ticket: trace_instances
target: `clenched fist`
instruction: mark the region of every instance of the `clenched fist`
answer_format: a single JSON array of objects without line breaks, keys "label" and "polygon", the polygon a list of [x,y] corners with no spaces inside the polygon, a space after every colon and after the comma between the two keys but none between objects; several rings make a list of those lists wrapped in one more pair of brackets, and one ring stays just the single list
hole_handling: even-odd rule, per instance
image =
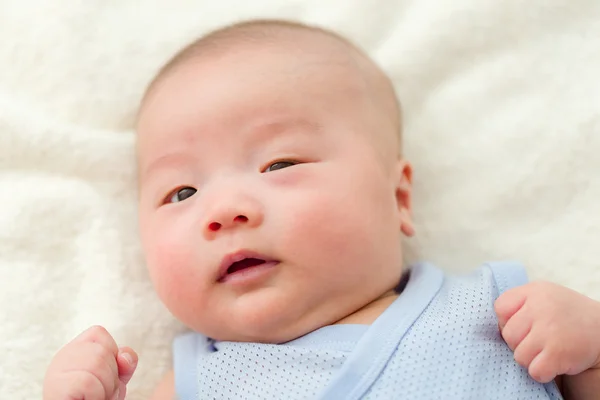
[{"label": "clenched fist", "polygon": [[[502,335],[508,345],[514,352],[514,359],[521,365],[528,369],[530,375],[539,382],[548,382],[560,375],[578,375],[590,369],[600,369],[600,303],[565,287],[546,282],[535,282],[504,292],[495,303],[495,310],[497,314]],[[599,400],[600,396],[592,398]]]},{"label": "clenched fist", "polygon": [[138,360],[137,355],[130,347],[119,348],[111,335],[102,327],[94,326],[81,334],[61,349],[54,357],[46,373],[44,381],[43,400],[124,400],[126,393],[126,386],[134,373]]}]

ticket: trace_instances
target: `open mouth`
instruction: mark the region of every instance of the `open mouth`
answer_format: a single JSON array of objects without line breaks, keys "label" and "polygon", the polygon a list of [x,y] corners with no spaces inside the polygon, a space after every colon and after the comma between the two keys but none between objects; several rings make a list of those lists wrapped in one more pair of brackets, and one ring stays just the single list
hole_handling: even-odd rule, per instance
[{"label": "open mouth", "polygon": [[222,282],[228,282],[234,284],[248,283],[266,276],[272,268],[279,264],[279,260],[274,260],[254,251],[244,249],[225,255],[220,265],[217,281]]},{"label": "open mouth", "polygon": [[230,265],[226,270],[226,274],[232,274],[239,271],[249,268],[264,264],[266,261],[262,259],[254,258],[245,258],[235,262]]}]

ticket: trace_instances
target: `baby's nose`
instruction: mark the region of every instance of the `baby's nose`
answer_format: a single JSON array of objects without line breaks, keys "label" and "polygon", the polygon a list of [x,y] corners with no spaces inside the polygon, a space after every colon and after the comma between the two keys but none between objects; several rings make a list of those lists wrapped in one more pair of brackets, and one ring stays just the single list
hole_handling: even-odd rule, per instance
[{"label": "baby's nose", "polygon": [[229,218],[224,218],[222,222],[216,221],[210,222],[208,226],[208,230],[215,232],[221,229],[222,228],[224,223],[227,225],[224,227],[227,228],[231,225],[232,226],[236,224],[243,224],[248,222],[248,217],[244,215],[238,215],[233,218],[233,219],[230,224],[226,224]]},{"label": "baby's nose", "polygon": [[253,201],[249,200],[245,200],[234,203],[221,203],[208,217],[204,225],[205,236],[209,239],[215,238],[221,232],[245,227],[250,228],[256,227],[263,223],[263,215],[260,206]]}]

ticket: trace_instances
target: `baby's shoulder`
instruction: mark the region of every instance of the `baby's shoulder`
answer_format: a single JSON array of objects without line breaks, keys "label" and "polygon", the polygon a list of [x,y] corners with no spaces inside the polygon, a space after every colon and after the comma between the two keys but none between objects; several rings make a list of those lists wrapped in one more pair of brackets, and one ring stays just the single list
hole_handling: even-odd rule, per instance
[{"label": "baby's shoulder", "polygon": [[[470,272],[461,274],[453,273],[446,273],[442,287],[441,294],[451,293],[462,298],[459,299],[469,301],[461,297],[478,295],[482,301],[486,298],[494,300],[501,294],[509,289],[526,284],[528,280],[527,274],[524,266],[520,263],[512,261],[501,261],[499,262],[489,262],[481,265]],[[455,299],[454,296],[450,300]]]},{"label": "baby's shoulder", "polygon": [[[425,308],[417,322],[417,326],[422,326],[426,329],[441,329],[445,331],[447,326],[453,326],[465,333],[479,331],[483,329],[495,332],[497,328],[497,319],[494,309],[494,302],[505,290],[528,283],[528,279],[523,265],[516,262],[489,262],[467,273],[444,273],[442,282],[434,296]],[[428,269],[437,268],[430,265],[416,266],[417,275],[428,276],[428,272],[422,273],[419,269]],[[407,291],[407,295],[419,296],[419,291]]]}]

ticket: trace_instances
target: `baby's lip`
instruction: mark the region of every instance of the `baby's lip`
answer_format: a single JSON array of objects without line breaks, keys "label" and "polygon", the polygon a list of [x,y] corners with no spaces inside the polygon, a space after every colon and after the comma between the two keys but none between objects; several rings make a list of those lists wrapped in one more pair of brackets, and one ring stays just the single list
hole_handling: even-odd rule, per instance
[{"label": "baby's lip", "polygon": [[261,261],[264,263],[278,263],[280,262],[257,252],[251,250],[243,249],[228,254],[224,256],[220,264],[218,276],[217,281],[221,281],[229,272],[228,271],[233,264],[240,261],[247,259],[253,259]]}]

